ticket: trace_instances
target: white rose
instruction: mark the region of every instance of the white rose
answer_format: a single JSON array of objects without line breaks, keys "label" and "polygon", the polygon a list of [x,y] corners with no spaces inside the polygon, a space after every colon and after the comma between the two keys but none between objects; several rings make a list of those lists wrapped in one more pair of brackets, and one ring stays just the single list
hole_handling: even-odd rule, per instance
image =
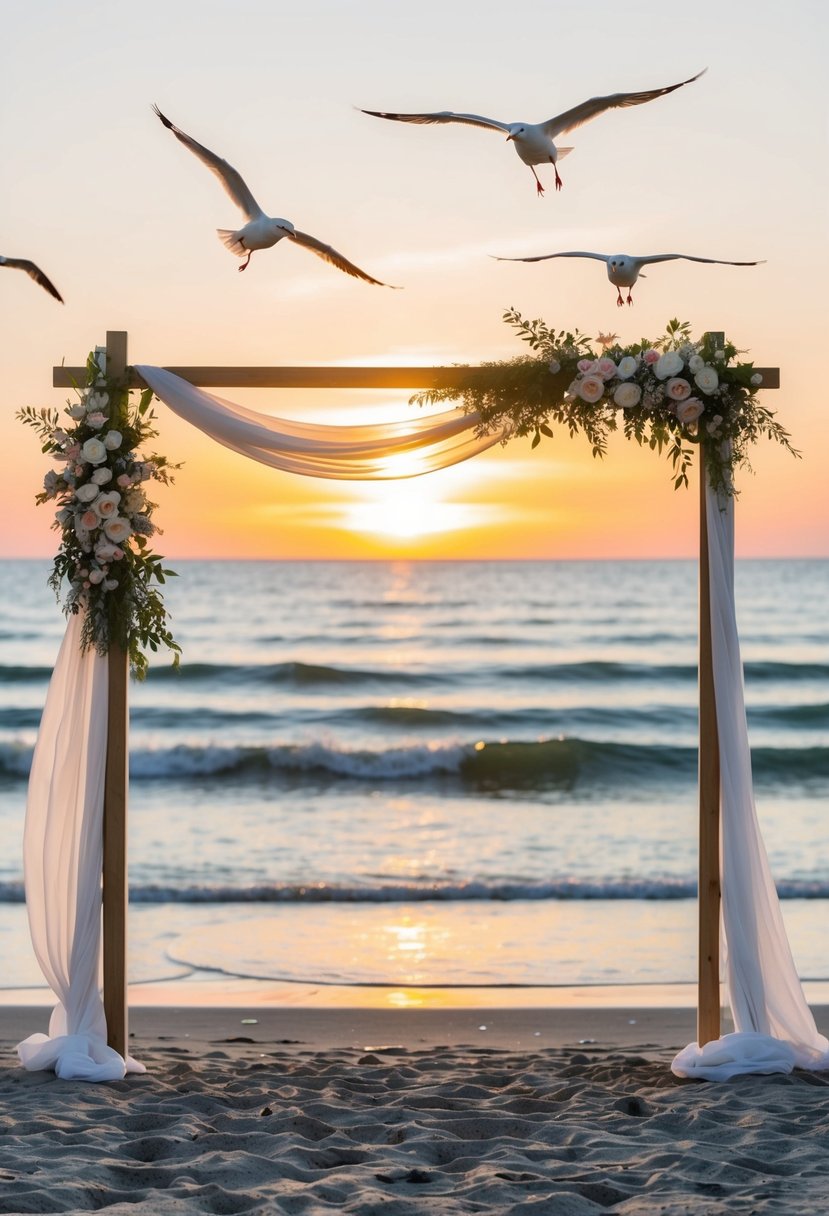
[{"label": "white rose", "polygon": [[596,374],[590,374],[584,376],[581,380],[577,382],[576,389],[579,397],[584,401],[591,404],[598,402],[604,393],[604,382],[600,375]]},{"label": "white rose", "polygon": [[676,408],[676,415],[679,422],[684,426],[688,426],[696,421],[704,411],[704,405],[699,399],[691,397],[679,403]]},{"label": "white rose", "polygon": [[655,364],[653,369],[655,375],[658,379],[663,380],[677,375],[684,367],[683,361],[680,355],[675,351],[669,351],[662,354]]},{"label": "white rose", "polygon": [[94,471],[90,480],[95,484],[100,486],[105,484],[111,480],[113,475],[111,470],[107,468],[99,468]]},{"label": "white rose", "polygon": [[107,579],[104,583],[104,587],[105,591],[111,591],[115,590],[118,586],[118,580],[114,579]]},{"label": "white rose", "polygon": [[92,569],[89,573],[88,578],[90,583],[94,585],[100,584],[104,578],[104,573],[99,569]]},{"label": "white rose", "polygon": [[763,378],[762,374],[758,373],[754,373],[751,377],[751,384],[754,386],[760,386],[763,382]]},{"label": "white rose", "polygon": [[99,488],[96,484],[88,483],[78,487],[76,491],[76,498],[81,502],[90,503],[99,495]]},{"label": "white rose", "polygon": [[636,372],[638,365],[637,359],[631,356],[625,356],[620,361],[617,368],[617,377],[622,380],[627,380]]},{"label": "white rose", "polygon": [[95,551],[95,555],[98,560],[104,562],[114,560],[116,551],[116,546],[110,542],[104,541],[96,545]]},{"label": "white rose", "polygon": [[698,354],[693,354],[689,360],[689,369],[691,373],[695,373],[701,369],[705,365],[702,357]]},{"label": "white rose", "polygon": [[706,365],[697,372],[694,377],[695,382],[698,388],[707,394],[713,393],[719,385],[719,379],[717,371],[712,367]]},{"label": "white rose", "polygon": [[674,401],[682,401],[689,397],[691,393],[691,387],[688,381],[683,378],[676,377],[668,380],[665,386],[665,390],[669,398]]},{"label": "white rose", "polygon": [[105,435],[104,440],[105,447],[110,451],[114,451],[120,447],[122,442],[122,435],[119,431],[111,430]]},{"label": "white rose", "polygon": [[109,519],[117,516],[121,496],[118,491],[111,491],[106,493],[100,493],[94,504],[94,509],[100,519]]},{"label": "white rose", "polygon": [[642,394],[641,388],[636,384],[628,382],[624,382],[617,387],[614,393],[613,399],[616,405],[626,409],[634,407],[639,404]]},{"label": "white rose", "polygon": [[124,541],[131,533],[131,527],[128,521],[122,517],[116,515],[108,519],[104,524],[104,531],[108,538],[118,544]]},{"label": "white rose", "polygon": [[103,463],[107,457],[107,449],[104,443],[96,436],[85,441],[81,449],[80,454],[81,458],[87,462],[95,465]]}]

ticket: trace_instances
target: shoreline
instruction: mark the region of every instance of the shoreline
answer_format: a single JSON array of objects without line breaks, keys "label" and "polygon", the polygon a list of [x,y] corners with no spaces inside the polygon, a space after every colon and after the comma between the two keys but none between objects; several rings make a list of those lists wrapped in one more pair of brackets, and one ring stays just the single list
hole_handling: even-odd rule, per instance
[{"label": "shoreline", "polygon": [[[408,1047],[449,1044],[513,1050],[593,1044],[603,1048],[632,1048],[647,1043],[651,1050],[677,1051],[696,1039],[695,985],[656,985],[545,989],[472,989],[330,988],[242,981],[231,983],[201,977],[186,981],[171,981],[131,986],[128,996],[130,1036],[135,1044],[182,1038],[188,1043],[221,1041],[296,1043],[317,1050],[391,1042]],[[49,1014],[56,1001],[50,990],[0,991],[0,1043],[12,1046],[35,1031],[47,1032]],[[804,985],[819,1030],[829,1038],[829,984]],[[733,1030],[729,1010],[722,1008],[722,1034]]]}]

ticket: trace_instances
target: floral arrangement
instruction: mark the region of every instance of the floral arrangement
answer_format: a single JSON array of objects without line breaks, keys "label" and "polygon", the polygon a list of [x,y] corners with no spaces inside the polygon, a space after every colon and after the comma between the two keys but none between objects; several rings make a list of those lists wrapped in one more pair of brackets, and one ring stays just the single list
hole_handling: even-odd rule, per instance
[{"label": "floral arrangement", "polygon": [[594,457],[604,456],[609,435],[621,426],[626,437],[668,455],[672,464],[675,489],[688,485],[688,472],[696,445],[704,445],[708,476],[715,491],[735,496],[734,473],[737,466],[749,466],[748,449],[764,434],[797,455],[787,432],[755,395],[763,380],[751,363],[734,362],[739,352],[731,343],[716,344],[711,334],[692,341],[689,323],[671,320],[662,338],[622,347],[614,334],[598,336],[598,352],[585,334],[551,330],[541,319],[527,321],[513,308],[502,317],[537,354],[469,369],[469,379],[453,388],[429,390],[413,396],[412,403],[423,404],[460,399],[464,409],[480,413],[479,434],[502,430],[504,439],[533,435],[532,447],[553,434],[552,424],[564,426],[572,437],[582,430],[592,447]]},{"label": "floral arrangement", "polygon": [[49,583],[59,597],[63,583],[68,583],[63,606],[67,614],[83,611],[82,646],[105,654],[115,644],[127,652],[133,674],[143,679],[148,665],[145,649],[155,652],[162,644],[172,652],[175,666],[181,652],[169,629],[168,616],[158,586],[175,572],[162,568],[163,557],[150,551],[149,540],[159,530],[151,519],[155,505],[148,499],[145,485],[153,480],[167,484],[173,467],[162,455],[139,456],[138,451],[156,435],[151,390],[144,390],[135,406],[126,387],[103,374],[93,354],[87,359],[87,385],[77,390],[79,400],[67,403],[63,425],[58,409],[26,407],[16,417],[35,429],[58,468],[47,471],[37,503],[56,502],[55,527],[62,535]]}]

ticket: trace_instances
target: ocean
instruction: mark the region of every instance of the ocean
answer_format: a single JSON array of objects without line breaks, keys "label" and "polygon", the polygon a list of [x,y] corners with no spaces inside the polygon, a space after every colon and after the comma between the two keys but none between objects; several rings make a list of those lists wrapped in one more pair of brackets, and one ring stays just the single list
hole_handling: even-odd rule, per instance
[{"label": "ocean", "polygon": [[[135,983],[209,976],[319,985],[493,987],[690,983],[696,974],[696,568],[694,562],[196,562],[180,562],[165,595],[184,654],[178,674],[160,657],[145,683],[130,686],[130,976]],[[736,584],[758,809],[799,972],[804,979],[829,979],[825,928],[829,920],[829,560],[739,561]],[[26,933],[21,856],[26,779],[47,684],[65,622],[47,585],[48,561],[5,561],[0,564],[0,933],[4,989],[43,985]]]}]

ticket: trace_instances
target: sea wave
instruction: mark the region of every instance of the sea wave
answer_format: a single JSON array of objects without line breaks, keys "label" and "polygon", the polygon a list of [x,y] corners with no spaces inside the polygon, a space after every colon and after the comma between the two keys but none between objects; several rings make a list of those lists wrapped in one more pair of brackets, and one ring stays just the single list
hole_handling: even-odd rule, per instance
[{"label": "sea wave", "polygon": [[[461,684],[499,680],[522,681],[530,684],[585,683],[622,684],[647,682],[655,685],[696,682],[697,668],[695,663],[643,663],[608,660],[586,660],[571,662],[527,664],[482,663],[471,668],[437,664],[411,671],[394,665],[387,666],[352,667],[347,665],[291,661],[258,664],[184,663],[178,669],[165,665],[151,667],[147,684],[172,681],[185,686],[214,682],[218,685],[277,685],[300,688],[317,686],[354,687],[376,684],[402,686]],[[753,661],[744,665],[746,684],[825,682],[829,677],[829,664],[814,662]],[[53,671],[49,666],[0,664],[0,686],[47,681]],[[462,637],[456,644],[465,644]]]},{"label": "sea wave", "polygon": [[[576,736],[534,741],[481,741],[440,745],[414,744],[376,749],[350,749],[319,743],[260,745],[183,744],[156,748],[133,747],[130,756],[130,774],[133,780],[246,779],[280,776],[292,782],[349,780],[376,783],[449,780],[481,791],[598,788],[640,790],[664,781],[696,780],[697,747],[588,740]],[[793,788],[829,782],[829,747],[757,747],[751,754],[757,782],[785,781]],[[25,777],[31,762],[31,748],[22,744],[0,743],[0,775]]]},{"label": "sea wave", "polygon": [[[306,904],[430,902],[611,901],[637,901],[658,902],[696,899],[697,887],[695,880],[666,876],[635,879],[627,877],[596,879],[565,877],[548,881],[481,879],[462,881],[442,881],[359,883],[311,882],[307,883],[267,882],[249,885],[174,883],[143,883],[130,885],[130,903],[146,905],[179,904]],[[778,881],[777,890],[781,900],[829,900],[829,880],[790,879]],[[21,904],[25,902],[23,882],[0,881],[0,904]]]}]

